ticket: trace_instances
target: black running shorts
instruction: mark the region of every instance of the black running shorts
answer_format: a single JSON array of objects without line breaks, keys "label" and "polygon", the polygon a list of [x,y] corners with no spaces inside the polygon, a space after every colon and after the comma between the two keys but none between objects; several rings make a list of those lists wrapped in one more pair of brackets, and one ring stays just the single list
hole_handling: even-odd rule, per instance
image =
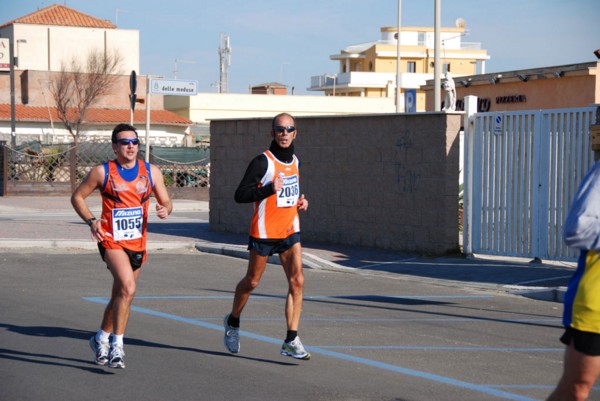
[{"label": "black running shorts", "polygon": [[570,327],[566,327],[565,333],[561,336],[560,340],[563,344],[568,345],[572,344],[577,351],[589,356],[600,356],[600,334],[577,330]]},{"label": "black running shorts", "polygon": [[297,232],[284,239],[271,240],[267,239],[259,239],[251,237],[249,239],[248,250],[254,250],[262,256],[270,256],[276,253],[282,253],[291,248],[295,244],[301,242],[301,237],[299,232]]}]

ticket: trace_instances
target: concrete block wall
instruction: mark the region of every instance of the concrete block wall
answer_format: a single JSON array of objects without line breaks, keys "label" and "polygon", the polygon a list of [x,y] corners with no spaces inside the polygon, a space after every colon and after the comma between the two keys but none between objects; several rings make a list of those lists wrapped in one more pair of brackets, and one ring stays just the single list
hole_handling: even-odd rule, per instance
[{"label": "concrete block wall", "polygon": [[[458,251],[458,198],[460,113],[419,113],[415,114],[390,114],[380,115],[297,117],[296,153],[301,161],[301,191],[309,201],[309,210],[300,214],[302,235],[305,241],[368,247],[435,255],[440,255]],[[271,118],[211,121],[211,161],[210,230],[218,232],[246,233],[252,214],[252,204],[235,204],[233,196],[250,160],[269,146],[271,139],[269,134]]]}]

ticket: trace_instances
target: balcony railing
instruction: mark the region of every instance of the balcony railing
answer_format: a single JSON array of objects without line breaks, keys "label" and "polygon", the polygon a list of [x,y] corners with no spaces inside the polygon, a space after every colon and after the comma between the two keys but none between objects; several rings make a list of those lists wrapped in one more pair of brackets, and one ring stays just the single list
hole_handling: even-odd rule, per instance
[{"label": "balcony railing", "polygon": [[[391,82],[395,87],[396,81],[396,73],[356,72],[350,72],[348,73],[341,73],[337,75],[331,74],[320,75],[311,77],[311,86],[309,90],[317,91],[332,90],[335,84],[335,88],[385,88]],[[426,81],[433,78],[433,74],[407,73],[401,73],[402,84],[402,88],[413,89],[426,84]]]}]

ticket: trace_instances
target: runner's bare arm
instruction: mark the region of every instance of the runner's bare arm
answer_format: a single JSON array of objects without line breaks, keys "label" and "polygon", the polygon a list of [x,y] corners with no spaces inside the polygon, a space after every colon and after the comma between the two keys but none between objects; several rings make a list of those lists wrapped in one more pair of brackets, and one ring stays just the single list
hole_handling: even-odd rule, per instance
[{"label": "runner's bare arm", "polygon": [[90,210],[86,202],[86,198],[95,190],[101,186],[104,180],[104,167],[100,165],[93,168],[75,190],[71,197],[71,204],[78,215],[85,221],[95,217]]},{"label": "runner's bare arm", "polygon": [[297,206],[299,211],[300,210],[306,211],[308,208],[308,201],[304,196],[304,194],[302,194],[298,200]]},{"label": "runner's bare arm", "polygon": [[165,185],[163,176],[159,168],[151,164],[151,171],[153,179],[154,187],[154,195],[157,201],[156,209],[158,217],[162,219],[166,219],[169,214],[171,214],[173,207],[172,203]]},{"label": "runner's bare arm", "polygon": [[100,223],[90,210],[86,200],[89,195],[103,184],[105,171],[103,165],[100,165],[93,168],[75,190],[71,197],[71,203],[77,213],[90,227],[92,235],[92,239],[98,241],[102,241],[104,236]]}]

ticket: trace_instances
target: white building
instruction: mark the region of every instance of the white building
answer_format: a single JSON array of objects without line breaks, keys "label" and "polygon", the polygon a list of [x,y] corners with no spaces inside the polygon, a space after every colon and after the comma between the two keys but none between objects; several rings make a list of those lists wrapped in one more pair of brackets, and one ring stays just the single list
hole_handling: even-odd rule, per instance
[{"label": "white building", "polygon": [[[16,142],[35,140],[55,142],[69,142],[73,139],[58,119],[50,88],[60,71],[68,71],[73,60],[81,65],[92,51],[104,54],[118,54],[121,61],[118,82],[109,95],[100,97],[86,117],[87,136],[107,136],[117,123],[130,122],[129,78],[132,71],[139,72],[140,57],[139,46],[139,31],[120,29],[109,21],[102,20],[62,5],[55,4],[44,8],[0,25],[0,43],[8,43],[14,54],[14,85]],[[164,109],[162,95],[153,95],[151,99],[149,140],[154,143],[182,144],[187,127],[193,123],[189,120]],[[0,63],[0,140],[11,141],[12,122],[10,73],[9,65]],[[137,98],[145,103],[137,105],[132,121],[141,135],[145,135],[146,115],[143,109],[145,105],[146,77],[138,76]]]},{"label": "white building", "polygon": [[[381,32],[381,39],[377,41],[348,46],[339,53],[330,56],[330,59],[338,62],[338,72],[311,77],[310,91],[320,91],[329,96],[395,97],[397,67],[397,27],[382,27]],[[434,69],[434,29],[430,27],[401,27],[400,46],[401,93],[408,89],[416,90],[416,111],[425,111],[425,94],[420,88],[428,80],[433,79]],[[440,28],[441,47],[440,52],[441,72],[451,72],[453,76],[470,75],[485,72],[485,62],[490,58],[486,50],[481,50],[481,44],[465,42],[461,39],[468,34],[464,20],[458,19],[455,28]]]}]

